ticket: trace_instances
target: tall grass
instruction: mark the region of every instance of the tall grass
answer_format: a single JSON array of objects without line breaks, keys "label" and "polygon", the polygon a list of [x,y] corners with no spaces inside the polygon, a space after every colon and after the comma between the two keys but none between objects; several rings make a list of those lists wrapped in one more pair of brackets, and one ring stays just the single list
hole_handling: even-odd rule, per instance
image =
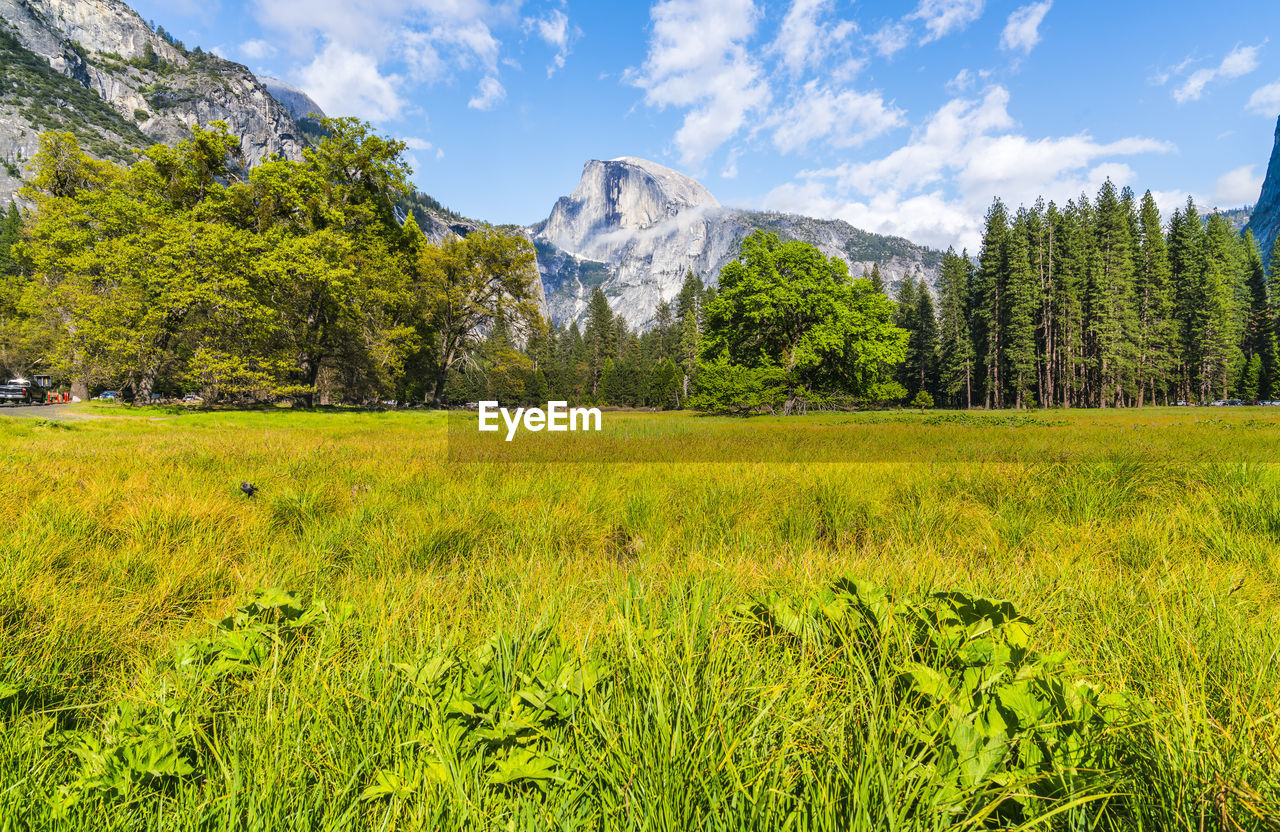
[{"label": "tall grass", "polygon": [[[705,461],[589,463],[450,462],[450,432],[440,414],[213,413],[194,415],[103,410],[62,430],[9,419],[0,428],[0,829],[656,829],[978,829],[1013,824],[986,811],[992,799],[939,810],[940,779],[911,762],[910,707],[892,681],[914,649],[907,642],[806,651],[743,620],[741,605],[774,592],[804,600],[843,575],[869,579],[903,600],[951,589],[1010,600],[1036,624],[1037,650],[1066,653],[1078,677],[1142,703],[1114,733],[1111,765],[1078,804],[1044,802],[1019,823],[1034,828],[1269,829],[1280,815],[1280,471],[1225,446],[1276,441],[1280,420],[1261,412],[1069,413],[987,424],[981,418],[831,416],[741,422],[665,414],[608,416],[676,461],[698,437],[739,449],[775,441],[800,443],[779,456],[687,455]],[[490,643],[494,684],[511,697],[553,652],[608,671],[535,745],[557,763],[553,779],[492,783],[495,759],[467,751],[442,703],[426,704],[401,665],[420,669],[440,655],[466,656]],[[273,637],[248,671],[212,681],[181,665],[182,647],[224,632],[213,625],[262,587],[281,587],[327,603],[327,615],[295,640]],[[154,775],[129,789],[86,788],[86,739],[106,745],[133,736],[169,738],[192,772]],[[812,436],[841,438],[857,430],[856,448],[877,448],[872,462],[814,464],[802,449]],[[983,457],[985,447],[1075,447],[1073,454]],[[237,490],[243,479],[262,489],[252,501]]]}]

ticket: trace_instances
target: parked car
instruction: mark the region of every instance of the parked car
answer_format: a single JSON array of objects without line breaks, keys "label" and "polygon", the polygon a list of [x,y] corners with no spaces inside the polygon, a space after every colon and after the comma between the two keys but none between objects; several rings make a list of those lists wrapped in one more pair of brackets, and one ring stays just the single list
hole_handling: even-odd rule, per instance
[{"label": "parked car", "polygon": [[183,396],[182,402],[187,404],[202,403],[203,399],[199,396],[193,393],[190,393]]},{"label": "parked car", "polygon": [[17,378],[8,380],[4,385],[0,385],[0,403],[17,404],[26,404],[45,403],[46,399],[45,391],[26,379]]},{"label": "parked car", "polygon": [[104,391],[94,398],[95,400],[106,401],[115,401],[119,400],[120,395],[118,391],[114,391],[108,390],[109,391]]}]

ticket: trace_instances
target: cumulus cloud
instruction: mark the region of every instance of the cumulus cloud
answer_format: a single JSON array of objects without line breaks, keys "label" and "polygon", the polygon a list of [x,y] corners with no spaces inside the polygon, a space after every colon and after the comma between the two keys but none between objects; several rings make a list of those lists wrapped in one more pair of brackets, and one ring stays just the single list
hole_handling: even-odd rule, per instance
[{"label": "cumulus cloud", "polygon": [[468,102],[467,107],[474,109],[484,111],[490,110],[503,100],[506,94],[505,89],[498,79],[492,76],[487,76],[481,80],[477,88],[477,93]]},{"label": "cumulus cloud", "polygon": [[[499,70],[504,64],[503,45],[496,33],[504,29],[520,31],[523,21],[518,12],[524,0],[364,0],[355,14],[346,0],[251,0],[255,17],[264,28],[279,34],[274,43],[291,54],[303,66],[289,74],[309,89],[324,87],[336,103],[324,105],[335,113],[394,119],[406,105],[399,96],[417,85],[449,81],[471,73],[481,84],[473,105],[491,107],[504,96]],[[562,66],[576,32],[564,11],[556,9],[528,22],[525,27],[557,49],[551,67]],[[321,76],[324,67],[357,69],[357,80]],[[372,84],[368,91],[361,95],[356,82]],[[358,111],[345,108],[349,100],[362,108]]]},{"label": "cumulus cloud", "polygon": [[1052,6],[1052,0],[1045,1],[1021,7],[1010,15],[1003,30],[1001,40],[1001,48],[1010,51],[1020,51],[1028,55],[1041,39],[1039,28],[1044,18]]},{"label": "cumulus cloud", "polygon": [[759,14],[752,0],[664,0],[651,8],[653,29],[644,66],[626,71],[625,79],[645,92],[645,103],[658,108],[675,107],[688,109],[674,140],[684,163],[696,166],[745,127],[749,115],[765,108],[772,94],[762,68],[746,47],[748,39],[754,34]]},{"label": "cumulus cloud", "polygon": [[764,207],[838,217],[866,230],[899,235],[934,246],[977,247],[984,208],[998,194],[1012,205],[1029,204],[1040,195],[1062,201],[1100,186],[1108,177],[1121,186],[1134,179],[1134,172],[1119,157],[1172,151],[1171,144],[1137,136],[1101,143],[1085,132],[1073,136],[1033,138],[1015,132],[1015,123],[1008,110],[1009,92],[995,85],[978,98],[955,98],[933,113],[905,145],[883,157],[803,173],[799,181],[774,190],[766,197]]},{"label": "cumulus cloud", "polygon": [[1263,176],[1255,175],[1256,165],[1246,165],[1226,172],[1215,181],[1214,198],[1220,206],[1236,206],[1254,203],[1258,199],[1263,183]]},{"label": "cumulus cloud", "polygon": [[1199,100],[1209,84],[1218,79],[1230,79],[1244,76],[1256,70],[1260,64],[1258,54],[1263,44],[1252,46],[1238,46],[1228,53],[1216,67],[1199,69],[1191,73],[1173,92],[1173,97],[1178,103]]},{"label": "cumulus cloud", "polygon": [[1246,108],[1251,111],[1266,116],[1275,116],[1280,114],[1280,79],[1254,91],[1247,103]]},{"label": "cumulus cloud", "polygon": [[330,42],[311,62],[296,73],[300,86],[305,89],[327,113],[349,115],[372,121],[390,120],[398,117],[406,105],[406,101],[396,90],[402,79],[394,74],[384,75],[380,72],[376,61],[371,55],[350,49],[338,43]]},{"label": "cumulus cloud", "polygon": [[410,150],[419,151],[426,151],[432,149],[433,146],[431,142],[415,137],[406,137],[401,139]]},{"label": "cumulus cloud", "polygon": [[899,109],[885,102],[879,92],[864,93],[853,90],[834,90],[813,79],[805,85],[798,95],[792,97],[789,105],[772,119],[774,146],[784,154],[802,150],[815,140],[822,139],[829,147],[845,148],[857,146],[905,123],[905,114]]}]

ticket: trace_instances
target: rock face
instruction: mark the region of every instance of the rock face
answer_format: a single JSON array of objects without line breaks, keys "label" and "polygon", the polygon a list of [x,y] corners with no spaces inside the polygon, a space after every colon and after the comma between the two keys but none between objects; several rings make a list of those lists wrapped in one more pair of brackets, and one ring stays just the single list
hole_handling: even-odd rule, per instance
[{"label": "rock face", "polygon": [[246,166],[273,154],[299,159],[303,142],[293,115],[244,67],[202,51],[181,49],[151,30],[133,10],[118,0],[0,0],[0,157],[6,162],[0,174],[0,204],[6,203],[19,186],[24,165],[35,154],[39,132],[67,129],[93,155],[118,161],[132,159],[132,152],[154,142],[174,143],[188,136],[192,126],[222,119],[240,140]]},{"label": "rock face", "polygon": [[1264,183],[1257,204],[1253,210],[1248,228],[1253,234],[1259,245],[1265,262],[1269,264],[1272,251],[1280,231],[1280,119],[1277,119],[1275,141]]},{"label": "rock face", "polygon": [[743,239],[757,228],[775,232],[785,238],[811,242],[827,255],[843,258],[857,276],[877,262],[888,284],[899,283],[906,274],[920,273],[932,285],[941,255],[902,240],[863,232],[843,222],[725,208],[698,182],[661,165],[629,156],[607,161],[589,160],[574,193],[557,201],[547,221],[531,228],[539,253],[539,266],[552,319],[562,324],[581,318],[594,287],[601,286],[615,312],[623,315],[632,327],[649,327],[659,302],[675,298],[690,268],[714,282],[721,268],[736,257]]}]

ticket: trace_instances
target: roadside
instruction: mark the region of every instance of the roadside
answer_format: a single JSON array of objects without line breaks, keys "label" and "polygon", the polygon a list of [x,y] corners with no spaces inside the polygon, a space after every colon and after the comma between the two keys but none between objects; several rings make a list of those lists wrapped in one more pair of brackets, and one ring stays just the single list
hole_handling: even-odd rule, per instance
[{"label": "roadside", "polygon": [[6,405],[0,406],[0,417],[37,418],[69,419],[76,418],[85,418],[87,414],[75,412],[70,404],[55,404],[53,405]]}]

